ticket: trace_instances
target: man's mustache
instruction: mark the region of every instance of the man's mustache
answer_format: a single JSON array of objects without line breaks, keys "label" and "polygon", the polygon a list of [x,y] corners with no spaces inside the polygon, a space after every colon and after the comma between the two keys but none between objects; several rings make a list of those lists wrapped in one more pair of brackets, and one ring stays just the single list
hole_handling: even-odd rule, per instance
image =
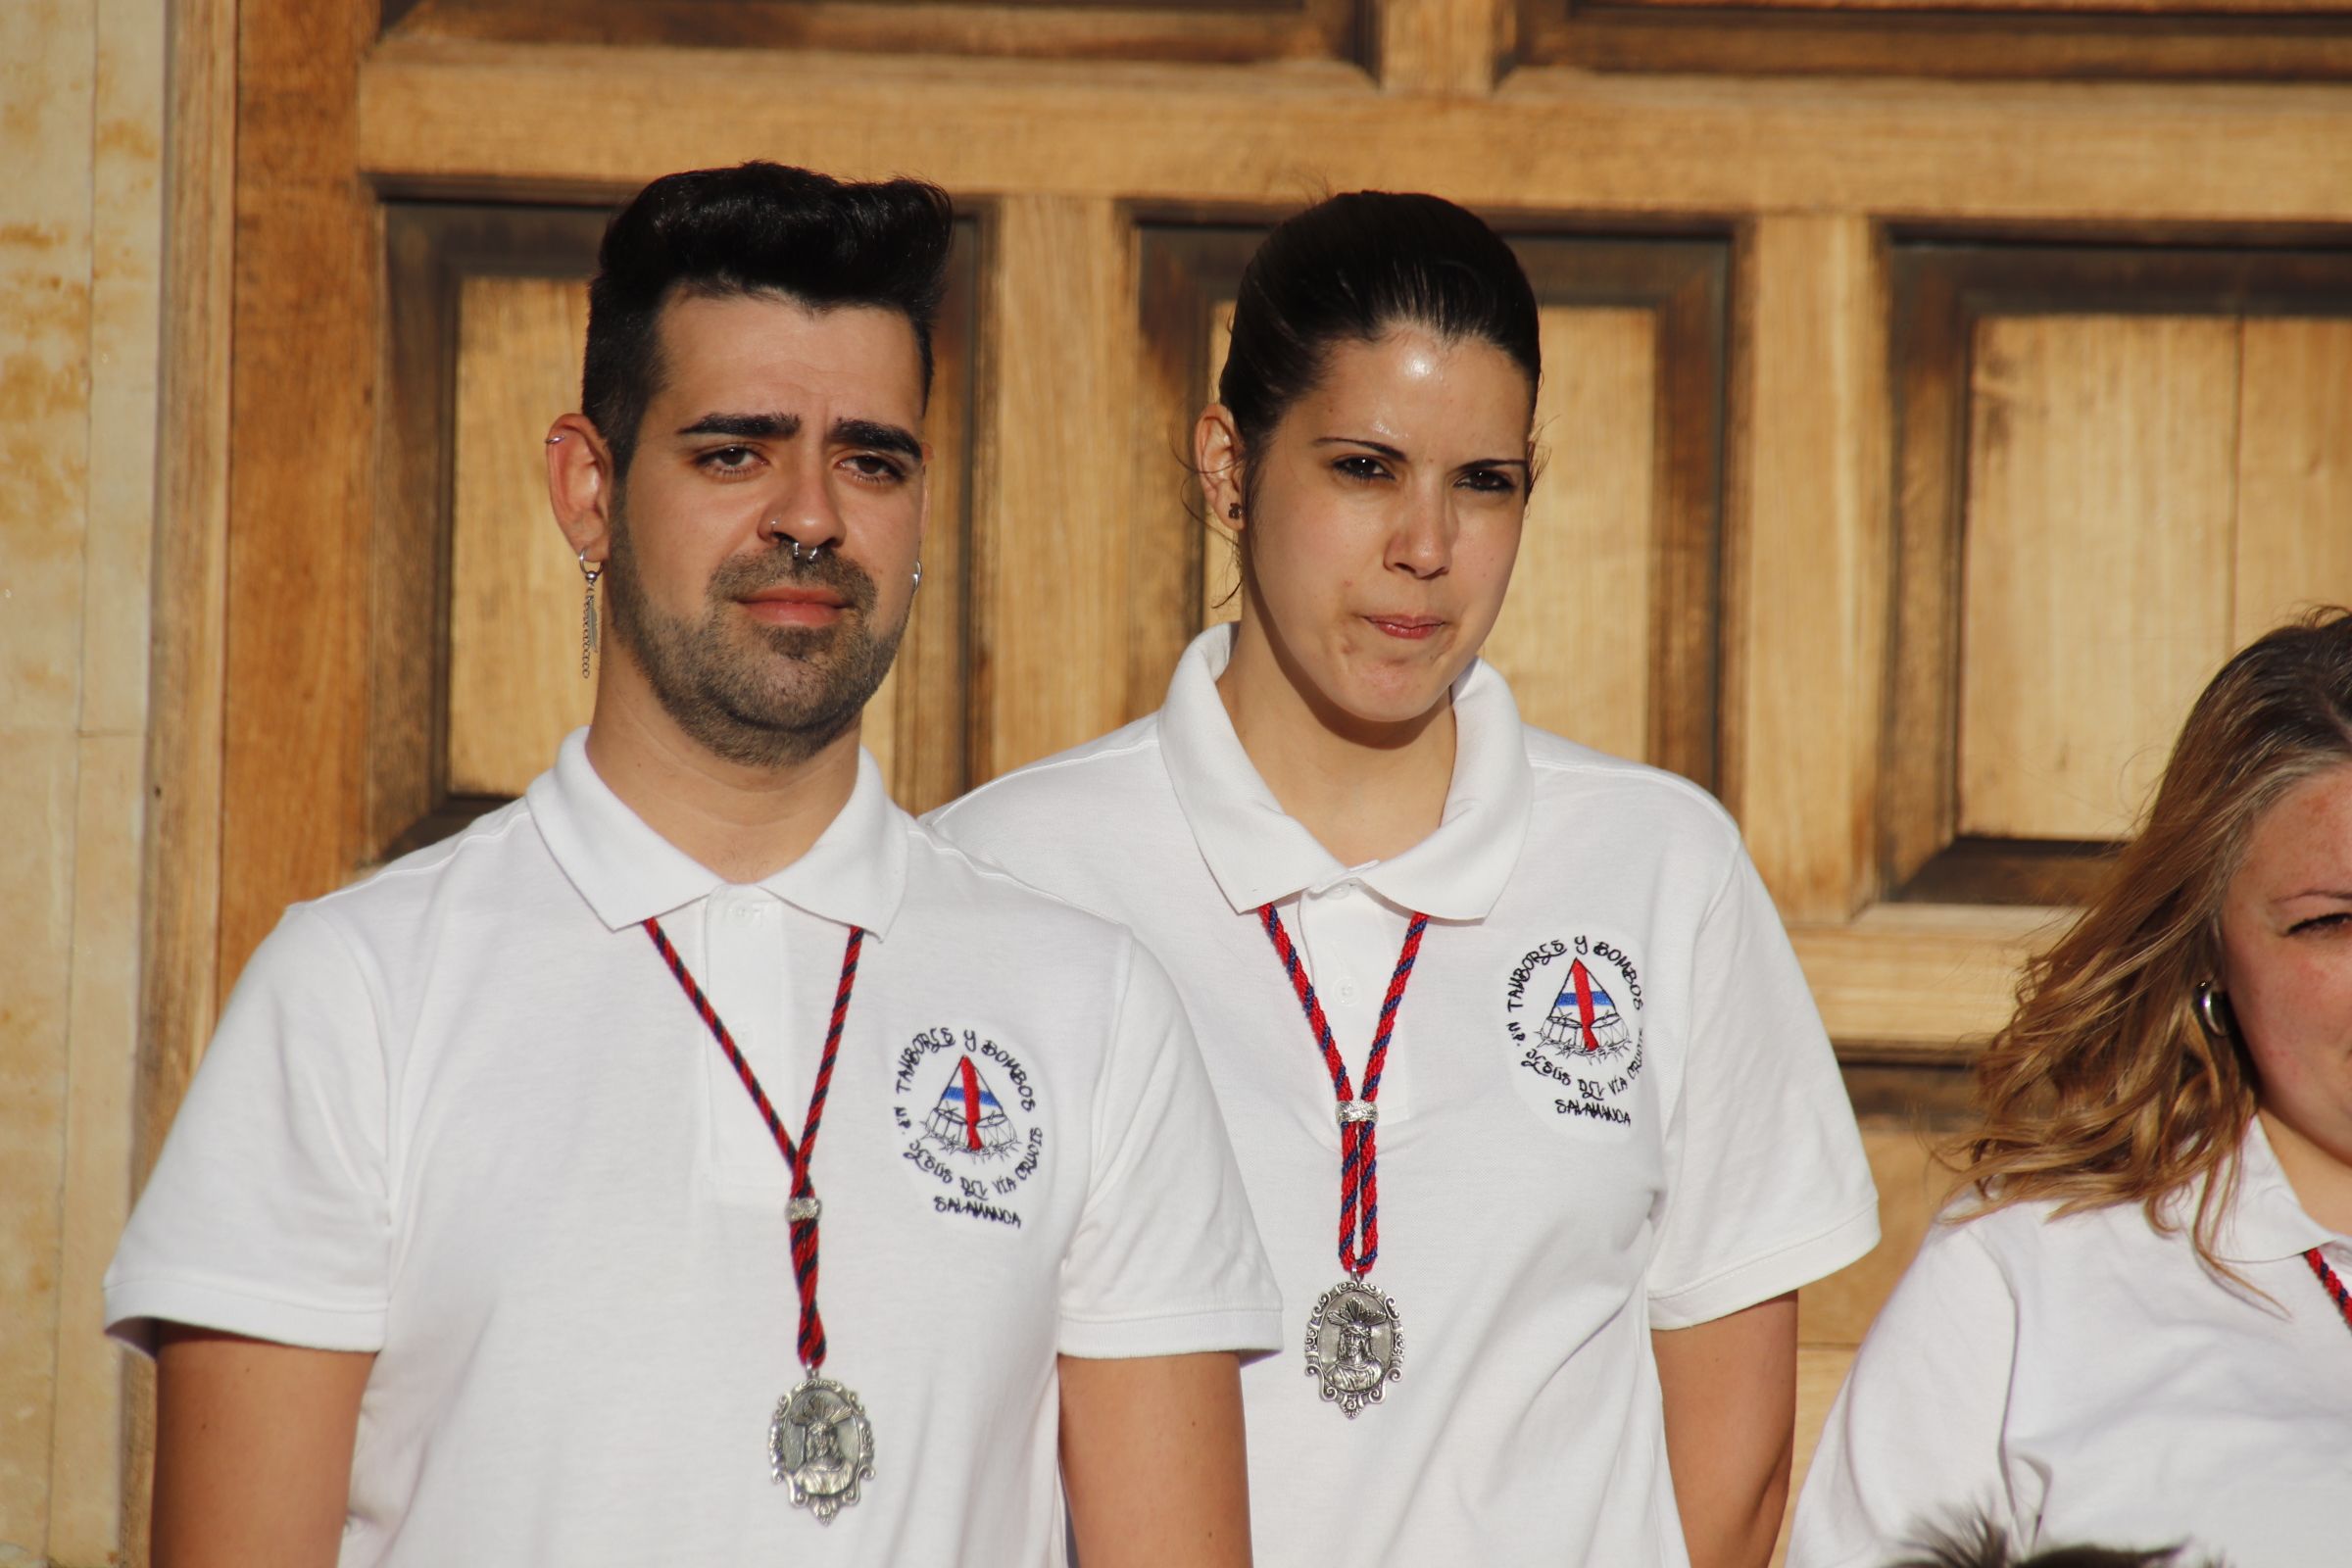
[{"label": "man's mustache", "polygon": [[736,600],[776,586],[822,587],[836,591],[858,612],[870,612],[877,597],[872,576],[829,547],[813,558],[793,559],[789,543],[779,543],[774,549],[759,555],[732,557],[710,578],[710,597],[715,600]]}]

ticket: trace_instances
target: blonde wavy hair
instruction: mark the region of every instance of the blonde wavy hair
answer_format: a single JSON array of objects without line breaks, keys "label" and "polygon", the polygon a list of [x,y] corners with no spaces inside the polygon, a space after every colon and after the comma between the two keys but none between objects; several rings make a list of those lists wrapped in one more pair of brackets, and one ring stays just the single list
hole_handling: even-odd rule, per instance
[{"label": "blonde wavy hair", "polygon": [[2233,1026],[2218,1041],[2199,1026],[2192,1003],[2197,985],[2220,980],[2219,910],[2256,821],[2294,783],[2352,760],[2352,612],[2329,608],[2264,636],[2233,657],[2195,701],[2138,833],[2119,854],[2099,891],[2071,927],[2025,969],[2014,1015],[1977,1061],[1975,1090],[1980,1124],[1953,1147],[1955,1161],[1978,1213],[2024,1201],[2055,1200],[2064,1213],[2136,1200],[2161,1233],[2179,1228],[2165,1200],[2194,1183],[2193,1246],[2208,1267],[2235,1278],[2214,1253],[2215,1240],[2237,1181],[2240,1138],[2258,1103],[2254,1071]]}]

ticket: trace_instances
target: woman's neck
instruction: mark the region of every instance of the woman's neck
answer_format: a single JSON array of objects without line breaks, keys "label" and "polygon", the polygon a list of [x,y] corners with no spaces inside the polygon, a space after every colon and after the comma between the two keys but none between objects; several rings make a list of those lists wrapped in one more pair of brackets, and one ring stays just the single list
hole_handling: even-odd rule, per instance
[{"label": "woman's neck", "polygon": [[1391,725],[1368,725],[1333,706],[1292,669],[1257,628],[1246,624],[1237,635],[1232,659],[1216,682],[1218,693],[1244,750],[1283,809],[1347,866],[1393,858],[1427,838],[1442,822],[1454,765],[1455,724],[1449,697],[1412,720]]},{"label": "woman's neck", "polygon": [[2259,1112],[2267,1135],[2280,1168],[2302,1208],[2314,1221],[2340,1235],[2352,1235],[2352,1166],[2318,1143],[2302,1134],[2267,1106]]}]

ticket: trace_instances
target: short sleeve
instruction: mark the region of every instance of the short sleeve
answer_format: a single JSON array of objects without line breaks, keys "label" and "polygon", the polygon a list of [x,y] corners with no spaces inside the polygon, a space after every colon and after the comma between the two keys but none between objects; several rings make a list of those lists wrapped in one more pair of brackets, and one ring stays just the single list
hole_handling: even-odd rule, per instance
[{"label": "short sleeve", "polygon": [[152,1350],[154,1322],[166,1320],[292,1345],[338,1350],[379,1349],[385,1329],[391,1227],[386,1173],[386,1079],[377,1009],[353,951],[314,906],[296,906],[257,952],[234,990],[105,1279],[108,1332],[137,1349]]},{"label": "short sleeve", "polygon": [[2031,1529],[2021,1529],[2004,1481],[2002,1444],[2016,1347],[2017,1302],[2007,1281],[1972,1226],[1936,1225],[1867,1335],[1830,1414],[1793,1517],[1789,1568],[1876,1568],[1926,1535],[1979,1516],[2004,1529],[2015,1542],[2033,1539]]},{"label": "short sleeve", "polygon": [[1661,1330],[1693,1326],[1769,1299],[1833,1272],[1866,1253],[1878,1241],[1877,1198],[1857,1129],[1825,1030],[1771,899],[1743,851],[1734,849],[1734,861],[1702,923],[1694,948],[1690,1021],[1683,1085],[1669,1146],[1668,1187],[1648,1285],[1651,1324]]},{"label": "short sleeve", "polygon": [[1092,1109],[1091,1163],[1087,1200],[1062,1268],[1059,1348],[1063,1354],[1102,1358],[1174,1354],[1212,1350],[1265,1351],[1281,1343],[1280,1298],[1261,1249],[1234,1157],[1193,1034],[1173,986],[1153,956],[1129,940],[1127,974]]}]

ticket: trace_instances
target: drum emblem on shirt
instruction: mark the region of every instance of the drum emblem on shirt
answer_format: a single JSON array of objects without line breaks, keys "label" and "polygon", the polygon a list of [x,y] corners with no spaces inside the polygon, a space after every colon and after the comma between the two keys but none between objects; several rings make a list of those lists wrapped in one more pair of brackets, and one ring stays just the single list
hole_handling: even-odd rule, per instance
[{"label": "drum emblem on shirt", "polygon": [[1504,993],[1505,1026],[1517,1055],[1522,1087],[1534,1091],[1530,1098],[1555,1117],[1630,1125],[1629,1100],[1644,1063],[1641,1018],[1644,998],[1639,968],[1625,946],[1588,933],[1544,942],[1527,952],[1511,971]]},{"label": "drum emblem on shirt", "polygon": [[1047,1131],[1038,1116],[1038,1082],[1014,1052],[974,1029],[940,1026],[915,1034],[898,1055],[893,1119],[902,1145],[902,1158],[930,1197],[934,1210],[1018,1230],[1023,1225],[1021,1199],[1042,1164]]}]

